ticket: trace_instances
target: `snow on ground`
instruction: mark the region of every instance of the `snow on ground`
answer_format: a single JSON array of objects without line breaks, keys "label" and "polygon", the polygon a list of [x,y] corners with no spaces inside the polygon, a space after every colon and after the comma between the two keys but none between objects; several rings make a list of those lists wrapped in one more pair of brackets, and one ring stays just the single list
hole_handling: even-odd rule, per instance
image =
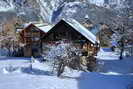
[{"label": "snow on ground", "polygon": [[[119,60],[112,55],[111,57],[108,57],[109,53],[111,55],[112,53],[104,51],[105,52],[104,56],[104,60],[100,60],[98,61],[102,64],[98,67],[102,68],[100,70],[100,72],[84,72],[73,70],[66,68],[65,72],[60,78],[56,77],[56,75],[51,72],[52,70],[51,64],[49,63],[48,62],[43,64],[38,62],[33,63],[33,69],[34,70],[30,71],[30,59],[22,58],[0,58],[0,89],[133,89],[133,57],[126,58],[122,60]],[[114,58],[118,60],[113,60],[112,60],[112,56]],[[126,87],[130,84],[130,88]],[[101,57],[101,55],[97,55],[100,57]],[[111,58],[111,60],[108,59]],[[105,59],[108,58],[107,60]]]},{"label": "snow on ground", "polygon": [[127,57],[129,58],[125,58],[122,60],[103,60],[99,62],[103,63],[102,70],[103,71],[109,73],[109,72],[112,73],[110,72],[114,73],[112,72],[119,74],[128,74],[133,73],[133,57]]},{"label": "snow on ground", "polygon": [[119,56],[119,54],[115,52],[112,52],[111,49],[107,48],[103,48],[102,50],[101,48],[99,53],[98,51],[98,59],[103,60],[118,60]]}]

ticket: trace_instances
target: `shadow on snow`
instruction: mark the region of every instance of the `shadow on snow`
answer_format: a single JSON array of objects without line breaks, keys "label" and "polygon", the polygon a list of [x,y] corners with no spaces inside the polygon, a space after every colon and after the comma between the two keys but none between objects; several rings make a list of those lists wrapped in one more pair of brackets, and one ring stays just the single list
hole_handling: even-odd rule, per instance
[{"label": "shadow on snow", "polygon": [[46,71],[35,68],[32,68],[32,69],[28,67],[22,67],[21,70],[24,74],[25,73],[33,75],[43,75],[52,76],[54,74],[50,71]]},{"label": "shadow on snow", "polygon": [[81,77],[80,80],[76,80],[78,81],[78,89],[129,89],[126,87],[130,87],[127,85],[131,84],[130,85],[132,84],[133,86],[133,75],[106,75],[98,73],[93,72],[91,73],[87,73],[83,72],[80,77]]}]

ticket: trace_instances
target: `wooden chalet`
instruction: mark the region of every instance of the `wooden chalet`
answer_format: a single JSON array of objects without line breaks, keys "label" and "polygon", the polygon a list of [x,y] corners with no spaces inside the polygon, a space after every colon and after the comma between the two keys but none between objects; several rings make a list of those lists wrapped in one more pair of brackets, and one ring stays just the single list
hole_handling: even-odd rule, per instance
[{"label": "wooden chalet", "polygon": [[64,40],[64,39],[68,42],[73,42],[76,47],[80,47],[82,49],[86,56],[88,55],[92,55],[96,54],[99,48],[99,44],[98,44],[99,42],[96,37],[96,36],[91,33],[91,32],[78,22],[77,21],[73,19],[65,20],[64,19],[62,20],[55,25],[52,29],[48,29],[50,30],[45,35],[43,39],[43,42],[46,43],[53,43],[53,44],[57,41]]},{"label": "wooden chalet", "polygon": [[[24,50],[24,56],[27,57],[36,56],[40,56],[42,51],[42,39],[46,33],[46,31],[45,33],[46,30],[47,28],[48,30],[49,26],[44,26],[47,24],[40,24],[34,23],[30,23],[28,24],[24,24],[26,25],[24,29],[19,29],[20,37],[20,41],[22,45],[23,43],[24,48],[23,46]],[[45,29],[45,32],[44,30],[42,29]]]},{"label": "wooden chalet", "polygon": [[24,45],[24,56],[29,56],[27,57],[34,56],[41,56],[39,55],[43,52],[41,51],[47,51],[42,47],[48,44],[54,44],[58,41],[65,40],[67,42],[73,42],[73,44],[77,47],[83,48],[82,49],[86,56],[88,55],[92,55],[96,54],[99,48],[99,42],[96,37],[95,35],[94,35],[87,29],[74,19],[66,20],[62,19],[64,20],[59,21],[55,26],[48,25],[44,25],[40,26],[32,23],[28,25],[20,32],[21,38],[21,43],[25,44]]}]

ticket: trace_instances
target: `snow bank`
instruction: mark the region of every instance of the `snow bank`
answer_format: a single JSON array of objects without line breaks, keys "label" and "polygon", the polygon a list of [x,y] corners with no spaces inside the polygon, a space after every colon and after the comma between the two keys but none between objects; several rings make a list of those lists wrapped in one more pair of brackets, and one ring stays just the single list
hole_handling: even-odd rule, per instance
[{"label": "snow bank", "polygon": [[113,52],[107,49],[108,50],[103,50],[105,49],[101,48],[97,55],[97,58],[100,60],[119,60],[119,56],[117,52]]},{"label": "snow bank", "polygon": [[15,73],[20,73],[21,71],[18,67],[14,67],[10,65],[8,66],[4,68],[3,67],[3,72],[4,74]]}]

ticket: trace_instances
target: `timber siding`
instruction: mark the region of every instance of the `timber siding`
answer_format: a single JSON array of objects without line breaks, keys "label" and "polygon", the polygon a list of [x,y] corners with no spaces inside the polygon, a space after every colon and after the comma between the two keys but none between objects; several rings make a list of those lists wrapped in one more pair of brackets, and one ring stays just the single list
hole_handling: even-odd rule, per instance
[{"label": "timber siding", "polygon": [[[87,55],[95,55],[97,52],[99,48],[98,40],[97,40],[96,36],[92,34],[89,30],[84,27],[79,23],[75,20],[72,19],[71,21],[65,20],[63,19],[54,26],[46,28],[45,28],[46,26],[40,28],[33,24],[28,25],[27,27],[20,32],[21,38],[22,36],[22,41],[25,45],[25,49],[24,52],[25,56],[36,56],[43,53],[44,52],[41,52],[46,50],[42,47],[47,45],[45,44],[54,44],[58,41],[60,41],[62,40],[66,42],[73,42],[73,43],[75,46],[80,48],[83,49],[84,52],[87,52]],[[37,37],[38,39],[38,40],[36,39]],[[46,45],[43,45],[44,44]]]}]

